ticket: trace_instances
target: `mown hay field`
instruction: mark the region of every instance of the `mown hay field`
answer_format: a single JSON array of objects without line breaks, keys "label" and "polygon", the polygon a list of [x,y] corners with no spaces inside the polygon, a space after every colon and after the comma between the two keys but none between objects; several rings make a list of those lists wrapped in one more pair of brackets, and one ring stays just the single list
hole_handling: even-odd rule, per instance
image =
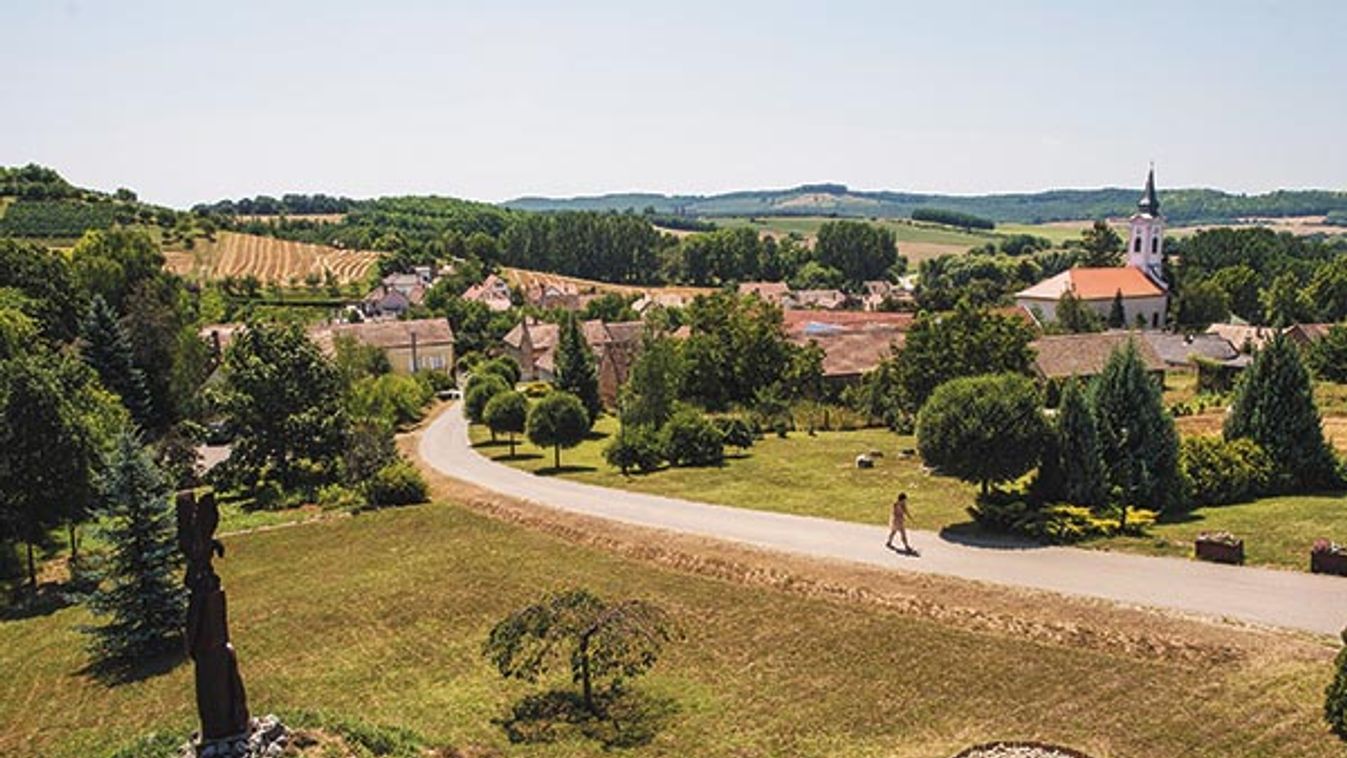
[{"label": "mown hay field", "polygon": [[214,243],[198,238],[192,250],[170,250],[165,253],[168,269],[188,278],[215,280],[231,277],[240,278],[252,276],[265,283],[273,282],[283,284],[301,281],[312,273],[324,279],[330,272],[340,285],[363,280],[378,260],[379,252],[365,250],[348,250],[334,247],[233,232],[218,232]]}]

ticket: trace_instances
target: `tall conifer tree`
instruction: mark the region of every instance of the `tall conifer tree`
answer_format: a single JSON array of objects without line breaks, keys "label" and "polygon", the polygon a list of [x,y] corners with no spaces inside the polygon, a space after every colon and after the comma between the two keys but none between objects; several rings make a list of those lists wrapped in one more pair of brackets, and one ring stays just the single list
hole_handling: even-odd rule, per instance
[{"label": "tall conifer tree", "polygon": [[132,347],[113,310],[100,295],[94,295],[89,311],[81,326],[81,335],[84,341],[80,356],[97,374],[104,387],[117,394],[136,420],[143,423],[149,410],[149,401],[143,372],[135,366]]},{"label": "tall conifer tree", "polygon": [[1121,508],[1128,506],[1171,511],[1183,507],[1185,500],[1178,460],[1178,436],[1172,419],[1163,408],[1159,385],[1147,372],[1134,343],[1129,341],[1127,345],[1115,351],[1093,387],[1093,403],[1100,450],[1107,482],[1109,504]]},{"label": "tall conifer tree", "polygon": [[1057,439],[1062,495],[1071,504],[1097,507],[1107,503],[1105,487],[1106,478],[1095,421],[1085,395],[1076,379],[1072,378],[1064,388],[1057,418]]},{"label": "tall conifer tree", "polygon": [[86,629],[92,636],[91,649],[101,661],[130,661],[139,657],[158,654],[174,647],[182,634],[186,607],[186,593],[176,576],[182,560],[176,541],[176,523],[166,483],[132,432],[124,432],[118,437],[101,490],[101,504],[110,521],[106,533],[113,550],[101,585],[89,602],[96,615],[111,617],[105,624]]},{"label": "tall conifer tree", "polygon": [[1239,382],[1231,411],[1224,424],[1225,439],[1249,438],[1261,446],[1278,465],[1282,489],[1302,490],[1335,485],[1339,482],[1338,461],[1324,436],[1309,374],[1302,362],[1298,349],[1285,335],[1279,334],[1256,355]]},{"label": "tall conifer tree", "polygon": [[1107,326],[1111,329],[1120,329],[1125,327],[1127,323],[1123,298],[1120,288],[1115,293],[1107,319]]},{"label": "tall conifer tree", "polygon": [[596,359],[585,338],[578,318],[571,312],[561,325],[555,357],[555,385],[558,390],[577,396],[585,407],[591,426],[602,410],[602,402],[600,397]]}]

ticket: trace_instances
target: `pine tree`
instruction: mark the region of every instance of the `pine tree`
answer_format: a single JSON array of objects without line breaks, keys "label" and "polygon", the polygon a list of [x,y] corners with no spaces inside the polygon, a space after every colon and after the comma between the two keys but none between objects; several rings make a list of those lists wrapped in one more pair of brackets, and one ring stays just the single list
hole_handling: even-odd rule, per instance
[{"label": "pine tree", "polygon": [[1256,355],[1239,382],[1230,414],[1224,423],[1225,439],[1249,438],[1262,447],[1278,465],[1283,487],[1290,490],[1304,490],[1338,483],[1338,461],[1324,437],[1309,375],[1294,344],[1284,334],[1279,334]]},{"label": "pine tree", "polygon": [[120,396],[123,403],[137,421],[143,422],[149,409],[149,399],[143,373],[134,363],[132,347],[113,310],[100,295],[94,295],[89,311],[81,326],[81,335],[84,341],[80,356],[97,374],[104,387]]},{"label": "pine tree", "polygon": [[1120,288],[1115,293],[1107,319],[1107,324],[1110,329],[1120,329],[1125,327],[1127,322],[1123,298]]},{"label": "pine tree", "polygon": [[101,495],[102,506],[108,517],[107,538],[113,547],[101,586],[90,599],[90,607],[98,616],[111,616],[105,624],[85,629],[92,635],[91,649],[101,662],[125,662],[173,649],[183,632],[187,596],[176,575],[182,561],[176,542],[176,523],[167,488],[147,453],[141,448],[134,432],[121,433],[110,460]]},{"label": "pine tree", "polygon": [[580,399],[585,407],[591,426],[602,410],[595,356],[584,337],[579,320],[572,312],[560,326],[560,332],[555,357],[555,386],[558,390],[572,394]]},{"label": "pine tree", "polygon": [[1062,495],[1070,504],[1097,507],[1106,504],[1104,463],[1100,453],[1098,434],[1094,418],[1085,395],[1077,381],[1073,377],[1064,388],[1057,418],[1057,439]]},{"label": "pine tree", "polygon": [[1178,460],[1178,436],[1172,419],[1164,409],[1158,384],[1148,373],[1133,342],[1127,344],[1113,353],[1093,387],[1093,404],[1101,457],[1105,471],[1109,504],[1119,509],[1125,526],[1125,506],[1171,511],[1184,506],[1184,495]]}]

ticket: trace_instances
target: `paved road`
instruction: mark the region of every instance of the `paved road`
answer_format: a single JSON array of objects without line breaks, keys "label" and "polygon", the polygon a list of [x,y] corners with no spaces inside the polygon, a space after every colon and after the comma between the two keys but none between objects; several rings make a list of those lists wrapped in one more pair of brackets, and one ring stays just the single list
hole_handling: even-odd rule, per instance
[{"label": "paved road", "polygon": [[908,533],[921,557],[902,556],[882,547],[888,531],[883,527],[730,507],[616,490],[531,474],[489,460],[470,448],[466,422],[458,406],[440,415],[423,433],[419,453],[430,465],[444,473],[495,492],[555,508],[632,524],[728,540],[792,553],[1104,599],[1125,604],[1166,608],[1192,614],[1335,635],[1347,624],[1347,578],[1058,547],[1025,546],[1012,543],[977,545],[954,543],[933,532],[915,531]]}]

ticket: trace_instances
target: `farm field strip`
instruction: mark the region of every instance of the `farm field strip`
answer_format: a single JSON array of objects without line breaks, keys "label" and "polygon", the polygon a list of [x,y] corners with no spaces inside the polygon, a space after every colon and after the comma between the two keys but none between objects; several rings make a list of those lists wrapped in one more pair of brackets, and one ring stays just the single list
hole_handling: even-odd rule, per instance
[{"label": "farm field strip", "polygon": [[348,250],[327,246],[232,232],[220,232],[214,243],[198,241],[196,249],[190,251],[172,250],[165,252],[169,268],[179,274],[199,276],[210,279],[253,276],[266,283],[286,283],[292,280],[301,280],[312,273],[321,277],[330,272],[342,285],[362,280],[377,261],[379,252],[364,250]]}]

